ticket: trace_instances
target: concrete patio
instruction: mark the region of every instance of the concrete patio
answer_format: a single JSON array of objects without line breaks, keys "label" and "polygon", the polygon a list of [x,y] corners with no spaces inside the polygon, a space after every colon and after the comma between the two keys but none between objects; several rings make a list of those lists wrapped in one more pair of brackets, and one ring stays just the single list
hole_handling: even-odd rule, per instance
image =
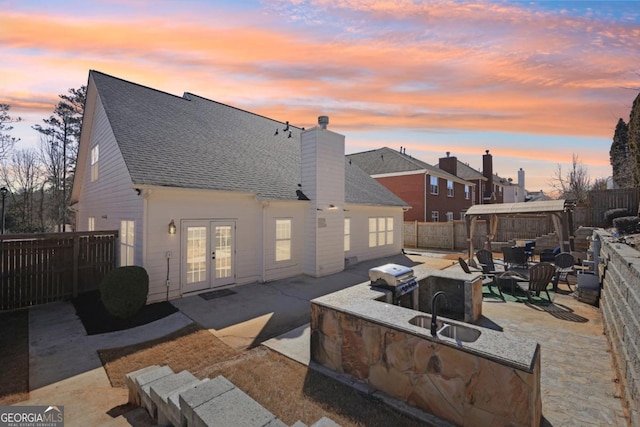
[{"label": "concrete patio", "polygon": [[[127,389],[112,388],[96,356],[96,350],[128,344],[172,332],[192,320],[199,323],[232,347],[243,349],[263,344],[302,363],[308,363],[309,340],[308,335],[309,299],[367,280],[367,272],[370,267],[389,262],[438,269],[457,266],[451,258],[439,254],[405,255],[357,264],[341,273],[323,278],[298,277],[265,284],[256,284],[233,288],[235,294],[206,301],[197,295],[174,301],[181,312],[178,316],[125,332],[86,338],[81,323],[69,311],[69,304],[63,303],[33,308],[30,312],[30,368],[32,375],[30,399],[19,404],[65,405],[66,425],[146,425],[148,419],[139,411],[119,412],[119,406],[127,402]],[[554,304],[544,307],[489,298],[484,301],[481,325],[539,341],[542,349],[542,392],[543,426],[628,426],[619,397],[606,338],[603,334],[602,319],[599,309],[579,302],[570,295],[560,292],[555,295]],[[561,290],[567,291],[566,285],[561,285]]]}]

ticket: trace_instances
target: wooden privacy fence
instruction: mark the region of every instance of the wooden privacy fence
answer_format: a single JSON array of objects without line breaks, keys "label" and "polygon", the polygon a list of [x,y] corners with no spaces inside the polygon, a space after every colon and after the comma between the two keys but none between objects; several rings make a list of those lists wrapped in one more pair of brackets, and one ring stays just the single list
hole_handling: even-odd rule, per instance
[{"label": "wooden privacy fence", "polygon": [[[463,219],[446,222],[404,222],[404,246],[411,248],[423,248],[449,250],[464,250],[468,248],[466,223]],[[494,241],[505,242],[516,240],[534,239],[544,235],[554,233],[553,225],[550,219],[545,216],[529,216],[531,217],[501,218],[499,222],[497,235]],[[476,226],[473,242],[473,247],[482,248],[486,240],[487,230],[487,221],[479,220]]]},{"label": "wooden privacy fence", "polygon": [[618,189],[594,191],[589,191],[588,196],[587,205],[589,210],[591,225],[601,227],[607,227],[611,225],[604,222],[604,214],[607,210],[617,208],[625,208],[629,210],[632,216],[635,216],[638,212],[640,201],[640,188],[633,188],[631,189]]},{"label": "wooden privacy fence", "polygon": [[98,232],[84,232],[37,234],[7,235],[0,236],[0,272],[2,280],[0,287],[0,310],[12,310],[55,301],[59,301],[86,291],[97,289],[102,278],[109,272],[116,267],[117,231],[102,231]]}]

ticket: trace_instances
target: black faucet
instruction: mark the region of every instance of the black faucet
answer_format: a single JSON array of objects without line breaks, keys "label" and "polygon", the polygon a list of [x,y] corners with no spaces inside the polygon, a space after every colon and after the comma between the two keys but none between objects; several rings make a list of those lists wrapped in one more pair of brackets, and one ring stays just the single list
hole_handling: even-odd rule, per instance
[{"label": "black faucet", "polygon": [[443,291],[438,291],[433,295],[431,303],[431,335],[435,337],[437,336],[437,300],[440,296],[444,297],[446,304],[447,300],[446,295]]}]

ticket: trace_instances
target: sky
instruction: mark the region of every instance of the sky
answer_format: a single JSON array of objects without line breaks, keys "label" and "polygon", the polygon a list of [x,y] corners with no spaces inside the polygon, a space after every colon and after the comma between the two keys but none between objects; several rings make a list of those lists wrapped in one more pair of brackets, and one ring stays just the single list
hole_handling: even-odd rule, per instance
[{"label": "sky", "polygon": [[517,181],[517,169],[524,169],[527,190],[552,192],[551,183],[559,168],[565,176],[575,154],[592,179],[610,177],[609,149],[618,118],[628,121],[632,103],[640,88],[640,1],[530,1],[290,0],[213,1],[197,0],[60,0],[56,1],[0,0],[0,102],[11,105],[10,114],[24,120],[15,124],[12,135],[21,139],[17,148],[38,148],[39,136],[31,127],[51,115],[60,95],[87,83],[89,70],[95,70],[179,96],[188,92],[301,127],[313,127],[321,114],[330,116],[329,128],[346,136],[346,154],[390,146],[435,166],[447,152],[478,170],[486,149],[493,155],[495,174]]}]

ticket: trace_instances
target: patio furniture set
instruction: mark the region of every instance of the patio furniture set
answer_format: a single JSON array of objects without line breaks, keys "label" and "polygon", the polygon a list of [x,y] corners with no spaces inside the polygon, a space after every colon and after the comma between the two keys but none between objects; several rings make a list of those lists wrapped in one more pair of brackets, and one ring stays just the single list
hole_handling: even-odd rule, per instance
[{"label": "patio furniture set", "polygon": [[573,255],[567,252],[559,253],[553,257],[552,261],[543,261],[537,262],[533,261],[534,248],[532,244],[526,244],[522,246],[506,246],[502,247],[503,260],[494,259],[491,251],[484,249],[478,250],[475,255],[477,262],[473,258],[467,263],[463,258],[459,258],[459,264],[466,273],[479,272],[483,274],[483,284],[488,286],[490,291],[495,285],[501,297],[504,301],[503,288],[510,288],[512,296],[517,297],[515,293],[519,290],[525,293],[530,303],[532,303],[532,295],[540,296],[541,292],[545,292],[548,300],[552,302],[547,288],[551,282],[554,291],[558,291],[558,283],[563,280],[571,291],[571,286],[568,280],[568,276],[576,274]]}]

